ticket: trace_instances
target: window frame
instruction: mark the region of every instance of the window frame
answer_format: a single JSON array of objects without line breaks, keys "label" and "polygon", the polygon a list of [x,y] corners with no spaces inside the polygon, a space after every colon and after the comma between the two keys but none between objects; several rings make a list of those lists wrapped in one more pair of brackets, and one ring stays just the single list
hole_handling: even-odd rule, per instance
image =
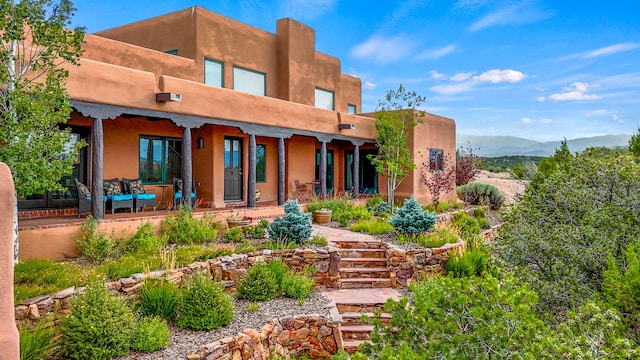
[{"label": "window frame", "polygon": [[431,148],[430,150],[429,148],[429,170],[432,171],[444,171],[444,150],[442,149]]},{"label": "window frame", "polygon": [[[357,106],[353,104],[348,104],[347,107],[347,113],[352,114],[356,114],[357,110]],[[353,109],[353,111],[350,110]]]},{"label": "window frame", "polygon": [[[217,87],[224,88],[224,62],[217,60],[205,57],[204,62],[204,66],[203,83],[207,85]],[[217,84],[207,83],[207,64],[215,64],[220,65],[220,85]]]},{"label": "window frame", "polygon": [[[256,182],[259,183],[266,183],[267,175],[267,145],[265,144],[256,144]],[[260,169],[258,165],[261,160],[260,160],[259,156],[260,152],[260,148],[264,149],[263,150],[262,155],[262,159],[264,162],[264,166],[262,167],[263,171],[259,171],[259,168]],[[259,173],[262,172],[262,174]]]},{"label": "window frame", "polygon": [[178,55],[178,49],[172,49],[164,51],[164,53],[171,55]]},{"label": "window frame", "polygon": [[[246,68],[239,66],[234,65],[233,68],[233,89],[239,91],[259,96],[266,96],[267,90],[267,74],[259,71]],[[236,74],[236,70],[254,74],[261,75],[263,79],[263,93],[261,94],[256,93],[243,90],[237,88],[236,79],[237,78]]]},{"label": "window frame", "polygon": [[[317,108],[328,110],[335,111],[335,93],[336,92],[325,89],[317,87],[315,89],[314,95],[315,93],[314,102],[314,106]],[[319,106],[318,101],[318,96],[319,92],[321,95],[322,93],[327,94],[331,94],[331,108],[330,108]]]},{"label": "window frame", "polygon": [[[143,134],[139,134],[138,149],[138,177],[142,180],[143,184],[156,185],[167,184],[171,184],[173,180],[172,177],[181,177],[182,165],[183,160],[181,150],[178,152],[178,159],[180,163],[176,166],[176,170],[172,176],[169,176],[167,171],[169,159],[169,142],[176,142],[176,146],[173,147],[182,149],[182,138]],[[149,176],[143,178],[141,157],[142,153],[142,139],[149,141],[154,141],[158,140],[161,141],[161,168],[160,181],[149,181]]]}]

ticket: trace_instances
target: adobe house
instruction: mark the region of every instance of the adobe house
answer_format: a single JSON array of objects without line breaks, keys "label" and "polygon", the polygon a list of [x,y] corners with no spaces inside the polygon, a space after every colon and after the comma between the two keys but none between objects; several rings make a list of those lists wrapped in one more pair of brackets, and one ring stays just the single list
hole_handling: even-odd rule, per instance
[{"label": "adobe house", "polygon": [[[71,176],[62,180],[68,191],[21,199],[18,206],[24,218],[31,209],[46,215],[72,214],[79,204],[73,178],[91,187],[93,215],[102,217],[103,178],[140,178],[148,191],[154,192],[165,207],[173,200],[173,178],[182,178],[185,195],[193,189],[203,202],[200,207],[215,209],[240,204],[253,208],[257,206],[256,191],[260,193],[259,203],[282,205],[286,199],[297,198],[294,180],[315,185],[317,194],[329,194],[351,188],[357,192],[386,193],[386,179],[378,175],[366,156],[376,154],[373,114],[361,114],[361,79],[341,73],[340,59],[315,51],[315,30],[289,18],[278,20],[275,35],[195,6],[181,11],[87,35],[79,67],[70,67],[67,88],[74,111],[68,123],[75,135],[74,141],[85,140],[89,145],[82,150]],[[453,120],[427,113],[422,124],[411,134],[409,143],[420,166],[432,149],[455,156],[455,124]],[[396,193],[400,199],[414,194],[425,203],[430,201],[427,189],[420,182],[419,170],[410,174]]]}]

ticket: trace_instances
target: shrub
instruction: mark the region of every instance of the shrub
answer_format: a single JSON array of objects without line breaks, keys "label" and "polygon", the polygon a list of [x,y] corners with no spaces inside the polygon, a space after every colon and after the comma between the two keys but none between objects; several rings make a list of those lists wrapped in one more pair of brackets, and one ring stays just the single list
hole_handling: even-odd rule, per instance
[{"label": "shrub", "polygon": [[86,287],[86,292],[71,300],[71,312],[69,316],[62,318],[60,331],[61,335],[62,355],[74,359],[105,359],[128,353],[136,326],[136,320],[133,312],[122,299],[110,295],[106,287],[101,284],[93,284]]},{"label": "shrub", "polygon": [[125,255],[117,259],[111,260],[100,266],[100,269],[106,274],[109,279],[116,280],[126,277],[128,277],[135,273],[141,273],[145,271],[145,269],[158,269],[161,265],[161,261],[160,257],[156,255],[152,256],[147,256],[141,257],[135,254],[128,254],[130,255]]},{"label": "shrub", "polygon": [[380,216],[387,215],[391,214],[391,207],[389,203],[385,201],[381,201],[378,205],[379,206],[375,207],[374,214],[376,216]]},{"label": "shrub", "polygon": [[367,207],[370,208],[374,208],[378,206],[383,200],[381,196],[379,194],[375,194],[374,196],[368,198],[366,204]]},{"label": "shrub", "polygon": [[158,316],[164,319],[170,319],[174,316],[179,299],[179,292],[177,286],[169,281],[161,280],[160,281],[146,280],[140,292],[140,302],[142,314],[146,316]]},{"label": "shrub", "polygon": [[490,229],[491,227],[491,225],[490,221],[485,218],[478,218],[478,222],[481,229]]},{"label": "shrub", "polygon": [[323,234],[314,234],[311,238],[307,243],[311,245],[321,246],[323,247],[328,245],[328,242],[326,238]]},{"label": "shrub", "polygon": [[412,195],[409,199],[405,200],[404,205],[396,211],[396,214],[391,218],[389,222],[399,233],[410,236],[416,237],[417,235],[431,230],[436,223],[436,215],[427,211],[423,211],[421,204]]},{"label": "shrub", "polygon": [[350,226],[350,230],[353,231],[366,233],[373,234],[383,234],[393,232],[394,230],[393,226],[387,221],[383,219],[377,218],[372,218],[365,220],[361,220],[354,224]]},{"label": "shrub", "polygon": [[284,277],[288,270],[288,265],[279,259],[277,259],[272,261],[267,264],[268,269],[273,273],[276,279],[278,284],[281,284]]},{"label": "shrub", "polygon": [[454,217],[453,226],[460,228],[460,234],[463,239],[468,239],[472,237],[481,233],[481,229],[480,225],[479,220],[471,216],[464,212],[455,212]]},{"label": "shrub", "polygon": [[489,205],[492,210],[498,210],[502,205],[505,199],[504,197],[495,186],[488,184],[474,182],[464,185],[458,187],[457,190],[458,197],[469,204],[482,205]]},{"label": "shrub", "polygon": [[231,297],[225,293],[223,285],[216,282],[203,276],[198,275],[192,280],[186,283],[181,293],[181,299],[178,314],[177,325],[183,328],[199,330],[207,330],[216,329],[228,325],[233,320],[234,314],[234,305]]},{"label": "shrub", "polygon": [[282,280],[281,285],[283,293],[287,296],[301,300],[308,298],[311,293],[312,289],[314,285],[314,280],[304,275],[298,275],[290,272],[285,274]]},{"label": "shrub", "polygon": [[146,252],[151,252],[156,251],[164,246],[166,242],[166,239],[161,238],[156,235],[154,225],[150,222],[146,222],[138,227],[136,233],[123,244],[123,250],[127,252],[137,252],[141,251]]},{"label": "shrub", "polygon": [[166,320],[158,317],[143,317],[139,323],[134,334],[132,345],[132,350],[147,352],[153,352],[162,349],[169,345],[170,341],[170,331],[168,326]]},{"label": "shrub", "polygon": [[285,215],[282,217],[276,217],[267,229],[269,236],[272,240],[284,239],[298,243],[302,243],[311,236],[312,228],[310,221],[311,214],[303,213],[299,208],[297,200],[288,200],[284,206]]},{"label": "shrub", "polygon": [[223,237],[227,243],[240,243],[246,239],[243,227],[231,227],[224,231]]},{"label": "shrub", "polygon": [[161,222],[161,228],[163,235],[169,243],[184,244],[191,244],[202,243],[215,240],[221,226],[219,222],[214,221],[212,217],[205,215],[199,220],[194,218],[191,212],[184,207],[180,207],[175,216],[169,216]]},{"label": "shrub", "polygon": [[343,226],[347,226],[352,221],[356,221],[369,218],[372,216],[372,212],[365,207],[356,205],[347,198],[333,198],[329,199],[318,199],[307,205],[307,211],[311,212],[322,209],[328,209],[332,210],[332,221],[338,222]]},{"label": "shrub", "polygon": [[80,230],[82,235],[78,238],[73,239],[81,254],[85,256],[90,260],[98,263],[102,262],[114,254],[117,242],[114,238],[114,235],[108,236],[104,230],[98,228],[99,222],[89,215],[86,220],[82,225]]},{"label": "shrub", "polygon": [[458,240],[458,234],[452,229],[448,227],[442,227],[434,230],[434,231],[427,234],[422,234],[418,236],[415,240],[416,243],[424,247],[437,248],[442,246],[448,243],[456,243]]},{"label": "shrub", "polygon": [[[266,236],[266,227],[263,227],[259,225],[257,226],[247,226],[245,229],[248,236],[254,239],[264,239]],[[268,227],[268,223],[267,221],[267,225]]]},{"label": "shrub", "polygon": [[264,301],[273,299],[280,294],[280,285],[276,276],[266,263],[258,262],[249,268],[244,276],[236,282],[237,290],[236,296],[241,299],[245,299],[257,301]]},{"label": "shrub", "polygon": [[53,327],[49,326],[43,321],[38,323],[36,327],[32,329],[21,327],[19,332],[20,334],[20,360],[44,360],[51,351],[56,346],[56,341],[54,337],[55,333]]},{"label": "shrub", "polygon": [[475,275],[481,275],[486,269],[489,256],[486,252],[479,250],[470,250],[460,256],[454,257],[450,257],[445,264],[445,268],[447,275],[450,275],[454,277],[467,277]]}]

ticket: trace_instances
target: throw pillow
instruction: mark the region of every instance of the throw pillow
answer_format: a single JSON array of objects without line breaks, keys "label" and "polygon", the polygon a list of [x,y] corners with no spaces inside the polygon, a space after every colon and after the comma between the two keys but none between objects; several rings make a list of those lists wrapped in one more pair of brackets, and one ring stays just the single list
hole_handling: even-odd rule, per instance
[{"label": "throw pillow", "polygon": [[91,193],[87,187],[83,184],[78,182],[78,190],[80,195],[85,198],[89,198],[91,195]]},{"label": "throw pillow", "polygon": [[120,186],[119,180],[116,178],[117,179],[112,179],[104,180],[103,185],[105,194],[108,196],[111,195],[118,195],[122,194],[122,190]]}]

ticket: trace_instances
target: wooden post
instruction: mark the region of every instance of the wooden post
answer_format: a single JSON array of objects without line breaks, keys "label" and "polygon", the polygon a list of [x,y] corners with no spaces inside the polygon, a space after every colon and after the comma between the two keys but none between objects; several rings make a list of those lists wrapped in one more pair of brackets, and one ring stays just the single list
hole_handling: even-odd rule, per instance
[{"label": "wooden post", "polygon": [[278,138],[278,205],[283,205],[285,201],[285,153],[284,138]]},{"label": "wooden post", "polygon": [[92,130],[92,143],[93,147],[92,152],[92,175],[91,204],[92,214],[95,219],[103,219],[105,211],[104,207],[103,176],[103,155],[104,149],[103,122],[102,118],[95,118]]},{"label": "wooden post", "polygon": [[187,209],[192,209],[192,204],[191,199],[193,178],[192,171],[192,144],[191,127],[185,127],[184,129],[182,147],[182,155],[183,159],[182,164],[182,176],[183,180],[182,197],[182,205]]},{"label": "wooden post", "polygon": [[359,179],[360,153],[360,149],[359,145],[355,145],[354,151],[353,170],[353,174],[352,172],[353,178],[354,194],[354,198],[359,198],[359,186],[360,188]]},{"label": "wooden post", "polygon": [[249,137],[249,143],[248,166],[248,174],[247,203],[249,208],[256,208],[256,198],[255,194],[256,190],[256,137],[253,133]]},{"label": "wooden post", "polygon": [[327,146],[326,142],[322,141],[321,140],[320,159],[320,165],[319,170],[321,199],[326,199],[327,188],[326,184],[327,176]]}]

